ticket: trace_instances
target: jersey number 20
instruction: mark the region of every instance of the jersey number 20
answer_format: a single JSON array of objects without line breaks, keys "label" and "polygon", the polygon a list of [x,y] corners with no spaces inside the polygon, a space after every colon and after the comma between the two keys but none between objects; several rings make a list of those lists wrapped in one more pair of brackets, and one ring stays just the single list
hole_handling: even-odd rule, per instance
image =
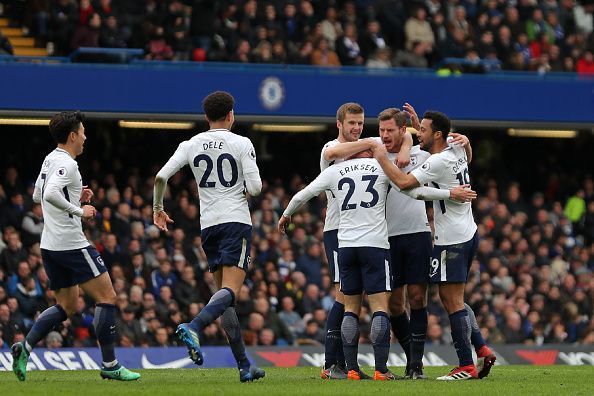
[{"label": "jersey number 20", "polygon": [[[237,163],[233,156],[227,153],[224,153],[219,156],[216,161],[217,165],[217,169],[218,179],[221,184],[226,187],[232,187],[237,183],[238,177],[238,168]],[[204,161],[206,164],[206,169],[199,183],[199,188],[211,188],[216,186],[216,182],[208,180],[213,169],[213,161],[209,155],[201,154],[194,158],[193,163],[194,167],[199,168],[200,162]],[[226,180],[223,171],[223,161],[228,161],[231,168],[231,176],[230,180]]]}]

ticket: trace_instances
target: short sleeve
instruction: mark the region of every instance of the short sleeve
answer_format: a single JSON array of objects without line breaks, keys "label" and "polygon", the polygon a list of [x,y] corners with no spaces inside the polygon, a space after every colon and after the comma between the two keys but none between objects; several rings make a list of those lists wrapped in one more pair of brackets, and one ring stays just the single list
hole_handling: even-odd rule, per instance
[{"label": "short sleeve", "polygon": [[441,157],[438,155],[432,155],[419,167],[415,169],[410,173],[416,178],[420,185],[423,185],[432,181],[435,181],[439,179],[441,175],[443,169]]},{"label": "short sleeve", "polygon": [[246,143],[242,152],[242,156],[241,161],[243,169],[244,174],[254,173],[255,172],[259,172],[256,159],[256,153],[254,147],[252,143],[249,139],[246,139]]},{"label": "short sleeve", "polygon": [[327,149],[336,146],[339,142],[336,140],[334,140],[329,142],[324,145],[321,151],[320,160],[320,170],[322,171],[332,165],[333,161],[329,161],[324,158],[324,154]]}]

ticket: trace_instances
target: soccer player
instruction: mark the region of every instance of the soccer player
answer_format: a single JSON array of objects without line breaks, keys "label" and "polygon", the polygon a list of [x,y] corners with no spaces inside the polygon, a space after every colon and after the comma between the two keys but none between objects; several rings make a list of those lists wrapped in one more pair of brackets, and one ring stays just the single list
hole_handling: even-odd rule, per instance
[{"label": "soccer player", "polygon": [[57,303],[40,314],[23,342],[12,345],[13,370],[19,380],[23,382],[26,378],[26,369],[28,358],[34,346],[41,340],[56,326],[72,315],[76,309],[80,288],[97,302],[93,322],[101,350],[103,365],[100,372],[101,378],[128,381],[140,379],[140,374],[132,372],[120,364],[116,358],[114,348],[116,336],[115,315],[116,309],[115,305],[116,295],[106,268],[99,254],[85,237],[82,228],[82,221],[95,217],[96,211],[93,206],[80,204],[89,202],[93,194],[91,190],[84,188],[75,158],[82,154],[86,138],[83,122],[85,117],[79,112],[70,112],[57,113],[50,121],[49,130],[58,147],[46,156],[36,182],[33,197],[34,202],[41,203],[44,215],[44,225],[40,244],[43,263],[50,282],[50,289],[54,291]]},{"label": "soccer player", "polygon": [[184,166],[189,164],[198,184],[200,199],[200,221],[203,247],[209,262],[209,269],[213,274],[219,290],[213,295],[209,302],[191,322],[180,324],[175,332],[178,338],[187,346],[191,360],[200,366],[203,362],[203,356],[200,348],[199,333],[220,316],[229,343],[238,366],[241,382],[253,381],[265,376],[264,370],[252,365],[246,355],[238,319],[234,308],[235,298],[243,284],[250,260],[250,253],[252,237],[252,227],[246,192],[253,196],[260,194],[262,186],[254,148],[249,139],[232,133],[230,129],[234,122],[234,98],[227,92],[218,91],[210,94],[203,100],[203,109],[210,129],[180,144],[176,151],[156,176],[154,190],[154,224],[163,231],[168,231],[167,224],[173,222],[164,210],[163,199],[168,179]]},{"label": "soccer player", "polygon": [[[347,378],[354,380],[369,378],[360,369],[357,362],[359,331],[359,315],[362,293],[366,291],[373,316],[371,330],[371,340],[373,345],[375,358],[375,367],[374,380],[392,380],[397,378],[387,369],[390,340],[390,328],[388,312],[388,293],[392,288],[392,277],[389,264],[388,240],[385,216],[385,204],[389,181],[374,159],[368,158],[356,158],[328,167],[309,185],[293,197],[279,221],[279,229],[283,232],[292,215],[300,206],[323,191],[330,190],[337,201],[339,209],[338,248],[338,261],[340,268],[340,283],[345,302],[345,312],[341,327],[341,332],[347,371]],[[474,191],[458,188],[451,191],[424,187],[421,187],[405,192],[416,198],[423,199],[447,199],[454,196],[472,200],[475,196]]]},{"label": "soccer player", "polygon": [[[338,244],[337,238],[339,219],[339,210],[336,199],[330,191],[326,191],[327,205],[323,238],[330,276],[335,288],[335,301],[327,317],[325,341],[325,364],[321,372],[321,379],[346,379],[345,364],[340,330],[344,314],[344,296],[339,287]],[[373,142],[368,139],[359,140],[364,124],[364,109],[357,103],[349,102],[340,106],[336,115],[336,124],[338,131],[338,137],[324,145],[321,152],[320,165],[321,172],[333,164],[341,162],[352,155],[373,148]]]},{"label": "soccer player", "polygon": [[[439,377],[438,380],[461,380],[478,378],[477,369],[473,361],[470,347],[472,327],[467,309],[464,303],[464,288],[468,274],[478,243],[477,227],[473,218],[470,202],[461,203],[450,200],[438,200],[434,202],[435,220],[435,238],[429,275],[431,283],[438,283],[440,296],[445,308],[449,315],[453,341],[459,360],[459,366],[453,369],[449,374]],[[447,139],[451,124],[446,115],[439,112],[428,111],[424,115],[418,134],[421,149],[428,151],[431,155],[423,165],[407,175],[394,166],[386,154],[386,148],[379,144],[374,150],[374,155],[391,181],[404,190],[428,183],[437,188],[444,189],[470,184],[468,165],[472,155],[469,145],[462,147],[448,145]]]}]

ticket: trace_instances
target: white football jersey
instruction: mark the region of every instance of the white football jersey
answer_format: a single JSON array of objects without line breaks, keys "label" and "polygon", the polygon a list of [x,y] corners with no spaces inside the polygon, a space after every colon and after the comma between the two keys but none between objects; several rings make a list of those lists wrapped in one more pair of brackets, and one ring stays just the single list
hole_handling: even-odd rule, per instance
[{"label": "white football jersey", "polygon": [[[389,236],[402,235],[423,232],[431,232],[426,212],[425,202],[410,197],[391,188],[388,192],[386,206],[386,217]],[[407,174],[419,167],[429,158],[430,154],[420,149],[420,146],[416,145],[410,149],[410,164],[400,170]],[[388,157],[393,163],[397,158],[397,153],[388,153]]]},{"label": "white football jersey", "polygon": [[250,140],[225,129],[214,129],[198,134],[189,140],[181,143],[169,161],[166,166],[174,164],[175,168],[170,168],[174,173],[189,163],[198,185],[200,201],[200,221],[202,229],[223,223],[236,222],[251,225],[251,218],[245,192],[245,175],[255,173],[259,179],[259,172],[256,162],[255,150]]},{"label": "white football jersey", "polygon": [[[411,172],[421,185],[428,183],[429,186],[444,189],[448,189],[465,184],[470,184],[470,180],[466,152],[462,146],[450,146],[440,152],[432,155],[418,168]],[[469,241],[474,235],[477,229],[474,219],[470,202],[462,203],[448,199],[448,200],[433,201],[435,225],[435,232],[434,241],[435,245],[451,245]]]},{"label": "white football jersey", "polygon": [[[333,194],[330,190],[326,191],[327,203],[327,207],[325,220],[324,225],[324,232],[328,231],[337,230],[339,226],[339,211],[336,199]],[[339,163],[343,161],[343,159],[339,159],[331,161],[325,160],[324,155],[325,150],[336,145],[340,144],[337,138],[333,140],[328,142],[323,146],[321,153],[320,164],[320,171],[323,171],[330,166],[334,164]]]},{"label": "white football jersey", "polygon": [[376,160],[372,158],[361,158],[344,161],[327,168],[309,185],[305,189],[308,196],[314,196],[328,189],[334,196],[339,218],[338,235],[339,247],[366,247],[389,248],[385,212],[386,195],[388,190],[389,180]]},{"label": "white football jersey", "polygon": [[[77,163],[68,152],[60,148],[56,148],[45,157],[41,170],[35,185],[34,200],[41,203],[44,217],[44,226],[41,237],[40,247],[47,250],[58,251],[80,249],[90,245],[83,232],[81,219],[82,211],[80,204],[80,198],[82,191],[82,180]],[[61,194],[70,205],[66,202],[71,213],[47,201],[48,194]]]}]

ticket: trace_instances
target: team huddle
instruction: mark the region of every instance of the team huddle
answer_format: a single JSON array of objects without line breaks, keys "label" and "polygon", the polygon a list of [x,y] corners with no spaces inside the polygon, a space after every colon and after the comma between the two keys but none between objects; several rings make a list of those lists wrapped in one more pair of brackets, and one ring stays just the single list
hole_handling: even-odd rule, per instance
[{"label": "team huddle", "polygon": [[[485,343],[470,307],[464,303],[464,287],[478,242],[470,201],[477,197],[470,188],[469,163],[472,158],[471,144],[464,135],[450,133],[450,121],[443,113],[427,111],[420,122],[412,106],[405,104],[404,111],[390,107],[379,114],[379,138],[360,139],[364,123],[364,109],[356,103],[346,103],[337,110],[338,138],[327,143],[322,149],[320,163],[321,173],[313,182],[294,196],[280,218],[278,226],[283,233],[292,215],[308,200],[326,191],[327,207],[324,229],[324,243],[330,275],[336,289],[336,299],[328,315],[326,329],[324,379],[393,380],[401,378],[387,369],[392,330],[408,358],[404,378],[424,379],[423,358],[427,329],[427,289],[429,282],[438,284],[440,298],[448,314],[459,366],[438,380],[460,380],[486,377],[496,359]],[[199,188],[202,241],[218,290],[193,320],[178,326],[176,336],[188,349],[190,359],[200,366],[204,360],[200,345],[200,332],[219,317],[238,367],[241,383],[264,378],[265,372],[248,360],[234,304],[249,267],[252,226],[246,194],[256,196],[263,189],[252,141],[229,131],[234,122],[234,98],[226,92],[216,91],[203,100],[204,113],[210,129],[181,144],[154,179],[153,223],[165,233],[173,221],[164,210],[163,201],[168,180],[185,165],[190,166]],[[12,345],[13,370],[21,382],[25,380],[27,362],[32,349],[50,331],[74,312],[80,287],[96,301],[94,324],[103,362],[100,374],[103,378],[127,381],[140,379],[140,375],[123,367],[115,357],[115,293],[107,270],[97,251],[84,237],[81,221],[95,216],[95,208],[88,204],[94,193],[83,185],[75,158],[82,153],[85,140],[83,117],[79,112],[65,112],[55,115],[50,124],[50,132],[58,147],[46,157],[35,186],[34,201],[41,203],[46,221],[41,240],[42,257],[57,303],[40,314],[24,341]],[[373,316],[370,336],[375,357],[374,376],[366,375],[358,365],[359,313],[365,292]],[[432,201],[434,210],[434,237],[427,216],[424,201]],[[413,146],[412,135],[405,129],[408,117],[416,131],[420,145]],[[473,362],[472,347],[476,349],[477,363]],[[406,310],[406,301],[410,307],[410,319]]]}]

